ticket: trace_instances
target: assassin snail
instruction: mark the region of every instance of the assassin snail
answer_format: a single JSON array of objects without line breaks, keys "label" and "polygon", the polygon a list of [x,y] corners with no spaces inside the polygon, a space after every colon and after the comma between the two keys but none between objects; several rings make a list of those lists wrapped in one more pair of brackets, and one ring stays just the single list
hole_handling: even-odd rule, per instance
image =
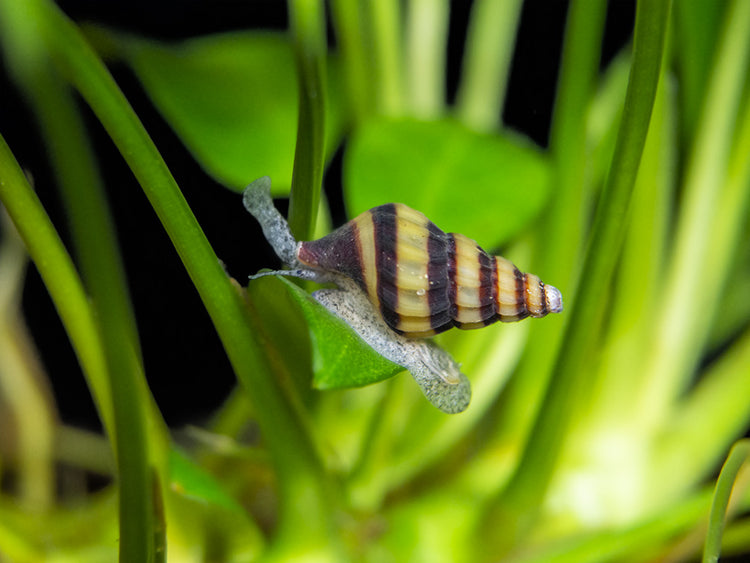
[{"label": "assassin snail", "polygon": [[474,241],[463,235],[443,232],[422,213],[400,203],[389,203],[366,211],[323,238],[299,244],[296,257],[301,264],[310,268],[344,275],[357,283],[393,330],[408,337],[427,337],[454,327],[465,329],[481,328],[498,321],[507,322],[517,321],[530,316],[537,318],[562,311],[562,296],[556,288],[545,284],[535,275],[522,273],[506,258],[489,255]]},{"label": "assassin snail", "polygon": [[563,306],[560,292],[534,275],[521,273],[508,259],[488,254],[476,242],[462,235],[443,232],[423,214],[403,204],[390,203],[366,211],[326,236],[313,241],[297,242],[284,218],[275,208],[270,195],[270,178],[263,177],[250,184],[243,193],[244,206],[259,222],[266,238],[289,270],[266,272],[254,275],[251,279],[269,275],[285,275],[335,284],[339,289],[321,289],[312,294],[317,301],[345,322],[378,353],[410,371],[430,402],[446,413],[462,412],[468,405],[472,394],[469,381],[449,354],[426,338],[454,327],[465,329],[479,328],[499,321],[508,322],[560,312]]}]

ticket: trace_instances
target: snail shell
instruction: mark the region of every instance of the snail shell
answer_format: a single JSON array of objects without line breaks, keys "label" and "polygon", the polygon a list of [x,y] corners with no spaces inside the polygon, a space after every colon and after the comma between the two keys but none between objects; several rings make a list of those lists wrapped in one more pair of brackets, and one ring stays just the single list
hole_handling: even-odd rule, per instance
[{"label": "snail shell", "polygon": [[355,281],[362,289],[390,327],[398,333],[411,337],[427,337],[455,327],[466,329],[480,328],[498,321],[507,322],[518,321],[529,316],[538,318],[562,310],[562,296],[556,288],[545,284],[535,275],[522,273],[508,259],[489,255],[474,241],[460,234],[444,233],[423,214],[403,204],[392,203],[379,206],[361,214],[330,234],[318,240],[299,243],[297,254],[298,261],[310,268],[341,274]]}]

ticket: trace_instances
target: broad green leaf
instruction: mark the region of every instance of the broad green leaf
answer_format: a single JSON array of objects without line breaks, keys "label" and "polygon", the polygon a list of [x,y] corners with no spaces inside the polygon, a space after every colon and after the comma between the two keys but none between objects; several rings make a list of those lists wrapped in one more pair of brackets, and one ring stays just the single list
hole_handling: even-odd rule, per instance
[{"label": "broad green leaf", "polygon": [[400,372],[403,368],[385,359],[373,350],[343,321],[327,310],[310,295],[291,282],[280,277],[288,292],[300,307],[307,321],[311,339],[313,367],[313,386],[319,389],[336,389],[363,386],[384,380]]},{"label": "broad green leaf", "polygon": [[[274,178],[275,194],[289,193],[297,132],[298,95],[295,63],[291,44],[284,35],[269,33],[229,33],[200,38],[174,44],[128,38],[117,43],[155,105],[205,170],[219,181],[233,189],[240,189],[259,176],[268,175]],[[340,117],[335,66],[329,63],[328,153],[332,153],[340,133]]]},{"label": "broad green leaf", "polygon": [[477,240],[480,244],[489,248],[503,243],[527,226],[539,213],[547,200],[550,176],[548,161],[537,148],[517,135],[507,134],[484,134],[473,131],[455,121],[378,120],[366,123],[354,136],[345,156],[344,171],[345,198],[352,216],[377,205],[389,202],[401,202],[421,211],[446,232],[458,232]]}]

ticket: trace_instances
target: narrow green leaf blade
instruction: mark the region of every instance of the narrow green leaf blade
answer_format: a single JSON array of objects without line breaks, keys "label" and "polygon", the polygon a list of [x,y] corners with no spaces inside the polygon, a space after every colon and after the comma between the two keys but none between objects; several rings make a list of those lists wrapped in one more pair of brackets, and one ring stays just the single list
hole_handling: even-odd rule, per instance
[{"label": "narrow green leaf blade", "polygon": [[702,559],[703,563],[713,563],[718,561],[721,550],[721,540],[724,528],[724,522],[728,512],[731,494],[734,487],[738,480],[738,475],[743,466],[747,464],[750,459],[750,440],[744,439],[739,441],[734,445],[721,470],[716,486],[712,503],[707,536]]}]

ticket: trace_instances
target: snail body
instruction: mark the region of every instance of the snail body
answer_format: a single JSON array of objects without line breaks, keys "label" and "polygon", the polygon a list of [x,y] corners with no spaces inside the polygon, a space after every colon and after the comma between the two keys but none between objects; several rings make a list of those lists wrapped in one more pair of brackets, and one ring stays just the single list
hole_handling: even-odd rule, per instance
[{"label": "snail body", "polygon": [[480,328],[498,321],[513,322],[530,316],[538,318],[562,310],[562,299],[559,291],[552,286],[544,284],[536,275],[523,273],[505,258],[488,254],[474,241],[463,235],[443,232],[423,214],[403,204],[390,203],[366,211],[323,238],[299,243],[296,255],[298,261],[305,267],[341,275],[352,280],[360,287],[391,329],[407,337],[427,337],[455,327],[462,329]]}]

